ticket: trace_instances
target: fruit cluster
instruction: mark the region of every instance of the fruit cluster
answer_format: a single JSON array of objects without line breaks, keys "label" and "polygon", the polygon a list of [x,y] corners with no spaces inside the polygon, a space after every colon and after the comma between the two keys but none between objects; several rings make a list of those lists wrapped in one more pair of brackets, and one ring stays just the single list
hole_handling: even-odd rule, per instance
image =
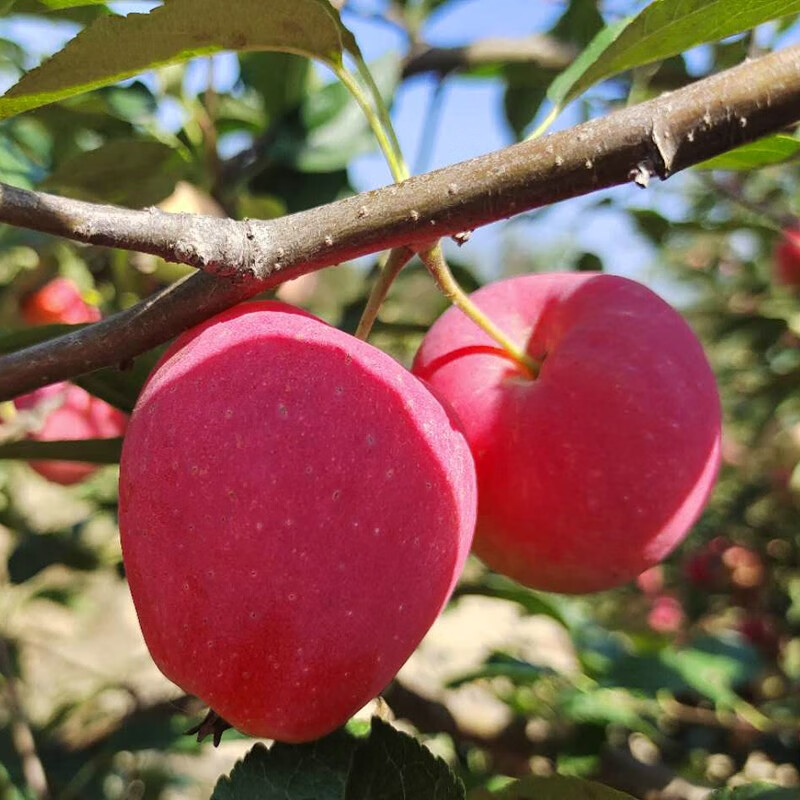
[{"label": "fruit cluster", "polygon": [[631,580],[666,556],[687,533],[711,490],[720,459],[720,407],[714,379],[700,345],[680,315],[645,287],[626,279],[587,273],[527,276],[496,283],[472,295],[476,305],[521,344],[539,367],[535,378],[455,308],[450,310],[428,331],[410,373],[386,354],[289,305],[272,302],[243,304],[182,335],[162,357],[140,397],[126,433],[120,476],[120,524],[125,565],[140,623],[152,656],[164,673],[242,731],[287,741],[310,740],[335,728],[386,685],[415,648],[450,596],[475,535],[475,551],[488,565],[534,588],[566,592],[596,592]]}]

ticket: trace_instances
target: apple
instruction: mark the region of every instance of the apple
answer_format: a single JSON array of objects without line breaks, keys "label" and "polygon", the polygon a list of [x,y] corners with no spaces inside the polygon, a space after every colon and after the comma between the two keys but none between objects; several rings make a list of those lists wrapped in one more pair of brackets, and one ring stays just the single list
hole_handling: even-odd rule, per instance
[{"label": "apple", "polygon": [[489,285],[471,295],[474,303],[542,365],[534,378],[456,308],[449,309],[428,331],[416,356],[412,370],[452,405],[462,422],[476,462],[480,498],[474,551],[492,568],[534,588],[569,593],[598,591],[626,583],[661,560],[683,539],[700,512],[712,488],[720,461],[720,404],[714,378],[698,340],[680,315],[649,289],[633,281],[603,274],[574,273],[521,276]]},{"label": "apple", "polygon": [[774,259],[774,272],[776,281],[787,286],[800,286],[800,228],[786,229],[782,231],[781,238],[775,248]]},{"label": "apple", "polygon": [[[67,383],[57,383],[16,398],[14,404],[18,410],[37,411],[40,418],[38,427],[29,434],[29,438],[41,441],[76,440],[91,438],[111,438],[123,435],[128,417],[100,399],[93,396],[81,388]],[[23,301],[21,310],[23,318],[30,326],[62,323],[74,324],[97,321],[101,316],[99,310],[84,301],[77,286],[70,280],[59,277],[50,281]],[[64,485],[71,485],[80,482],[97,470],[97,466],[89,463],[65,461],[32,461],[30,466],[48,480]]]},{"label": "apple", "polygon": [[290,742],[312,740],[338,727],[389,683],[436,618],[452,591],[471,545],[477,504],[474,464],[459,424],[423,383],[383,352],[283,303],[269,301],[239,305],[184,334],[169,348],[147,382],[134,411],[124,443],[120,476],[120,526],[125,567],[144,638],[156,665],[178,686],[204,700],[223,719],[245,733]]},{"label": "apple", "polygon": [[23,300],[21,308],[24,320],[31,325],[41,325],[61,323],[74,324],[97,321],[101,316],[99,310],[84,301],[76,285],[68,279],[59,277],[50,281],[38,290],[29,295]]},{"label": "apple", "polygon": [[[40,426],[27,435],[33,440],[48,441],[77,440],[95,438],[113,438],[123,435],[127,422],[127,416],[104,401],[90,394],[83,389],[68,383],[57,383],[16,398],[13,403],[18,410],[38,412],[41,417]],[[66,486],[81,482],[99,468],[92,463],[49,460],[28,462],[34,470],[50,481]]]},{"label": "apple", "polygon": [[681,602],[673,596],[668,594],[662,594],[657,596],[652,600],[652,604],[647,616],[647,621],[650,628],[660,633],[673,633],[679,631],[685,623],[685,614]]}]

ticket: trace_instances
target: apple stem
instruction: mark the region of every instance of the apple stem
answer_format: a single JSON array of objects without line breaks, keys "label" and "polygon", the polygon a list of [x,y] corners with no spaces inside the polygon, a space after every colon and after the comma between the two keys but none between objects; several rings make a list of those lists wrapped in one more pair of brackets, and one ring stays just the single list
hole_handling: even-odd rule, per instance
[{"label": "apple stem", "polygon": [[533,378],[538,376],[541,365],[514,342],[487,316],[474,304],[455,279],[444,257],[440,242],[429,248],[418,252],[419,256],[433,277],[443,294],[485,332],[499,344],[503,350]]},{"label": "apple stem", "polygon": [[413,256],[414,252],[405,246],[401,246],[390,251],[373,285],[355,333],[356,338],[366,341],[370,333],[381,306],[385,299],[393,282],[401,270]]}]

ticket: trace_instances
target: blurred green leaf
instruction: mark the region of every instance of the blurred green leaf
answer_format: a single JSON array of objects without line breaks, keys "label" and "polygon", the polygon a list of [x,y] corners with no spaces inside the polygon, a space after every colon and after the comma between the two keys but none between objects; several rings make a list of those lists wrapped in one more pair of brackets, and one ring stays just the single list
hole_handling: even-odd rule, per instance
[{"label": "blurred green leaf", "polygon": [[589,723],[605,727],[610,724],[617,724],[629,729],[642,732],[652,737],[658,737],[658,729],[644,718],[637,705],[636,698],[629,692],[623,689],[600,689],[585,690],[575,689],[565,693],[560,700],[558,708],[565,718],[577,723]]},{"label": "blurred green leaf", "polygon": [[527,613],[531,614],[548,616],[569,629],[579,622],[579,613],[566,597],[528,589],[512,580],[499,574],[489,573],[481,578],[480,582],[458,585],[454,596],[471,595],[479,595],[503,599],[516,603],[524,608]]},{"label": "blurred green leaf", "polygon": [[722,706],[728,707],[738,701],[736,689],[755,679],[761,671],[762,663],[757,652],[751,645],[740,639],[705,636],[694,640],[684,647],[671,646],[645,654],[627,654],[614,661],[603,679],[604,684],[644,692],[653,697],[661,691],[676,693],[692,690]]},{"label": "blurred green leaf", "polygon": [[119,463],[122,445],[122,438],[109,438],[107,439],[98,439],[39,441],[28,439],[0,444],[0,460],[49,460],[72,461],[100,464],[114,464]]},{"label": "blurred green leaf", "polygon": [[172,193],[177,181],[186,176],[187,165],[177,152],[167,145],[153,140],[117,139],[80,154],[60,164],[44,183],[42,188],[58,191],[76,198],[137,208],[154,205]]},{"label": "blurred green leaf", "polygon": [[517,781],[495,792],[483,789],[470,793],[469,800],[633,800],[632,796],[601,784],[572,777],[557,775],[552,777],[529,776]]},{"label": "blurred green leaf", "polygon": [[340,65],[344,51],[359,52],[354,38],[342,24],[336,11],[326,0],[241,0],[234,4],[220,3],[216,0],[172,0],[146,14],[100,17],[40,67],[28,73],[0,99],[0,118],[5,118],[57,100],[114,83],[154,68],[225,50],[276,50],[296,53]]},{"label": "blurred green leaf", "polygon": [[266,52],[240,54],[240,77],[243,82],[257,91],[261,96],[266,114],[271,123],[300,106],[306,96],[312,71],[308,59],[291,53]]},{"label": "blurred green leaf", "polygon": [[[330,172],[347,167],[355,156],[373,150],[377,146],[365,116],[345,86],[338,81],[329,84],[307,96],[297,114],[273,133],[273,141],[265,156],[268,161],[289,166],[302,172]],[[389,102],[400,75],[400,60],[396,54],[390,53],[369,66],[384,101]]]},{"label": "blurred green leaf", "polygon": [[67,324],[55,324],[10,331],[0,331],[0,354],[10,353],[71,332],[79,330],[86,326],[82,324],[71,325]]},{"label": "blurred green leaf", "polygon": [[447,682],[447,688],[456,688],[475,680],[502,677],[506,678],[517,684],[525,685],[534,683],[543,677],[549,677],[559,674],[550,667],[533,664],[501,653],[493,653],[482,666]]},{"label": "blurred green leaf", "polygon": [[503,99],[503,107],[507,122],[518,139],[523,137],[525,129],[537,113],[547,94],[547,90],[554,76],[553,70],[530,64],[508,64],[503,70],[506,83]]},{"label": "blurred green leaf", "polygon": [[12,551],[7,564],[9,578],[11,583],[18,584],[23,583],[51,565],[60,564],[76,570],[89,571],[96,569],[100,562],[96,553],[76,537],[63,534],[47,533],[46,534],[26,535]]},{"label": "blurred green leaf", "polygon": [[561,108],[594,84],[635,67],[668,58],[705,42],[714,42],[750,29],[768,21],[800,12],[800,0],[654,0],[635,16],[615,23],[600,31],[576,61],[553,82],[547,96],[557,108]]},{"label": "blurred green leaf", "polygon": [[694,168],[704,170],[724,170],[747,171],[785,162],[797,158],[800,154],[800,138],[783,134],[776,134],[759,140],[729,151],[699,164]]}]

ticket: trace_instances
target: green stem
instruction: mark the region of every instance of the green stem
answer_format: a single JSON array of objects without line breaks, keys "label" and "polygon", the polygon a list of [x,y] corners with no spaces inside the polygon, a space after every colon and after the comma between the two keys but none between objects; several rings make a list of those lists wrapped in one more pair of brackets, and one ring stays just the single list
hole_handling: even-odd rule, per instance
[{"label": "green stem", "polygon": [[364,310],[355,333],[355,337],[366,341],[369,335],[381,306],[386,297],[393,282],[401,270],[414,254],[409,248],[402,246],[389,252],[386,262],[381,268],[378,276],[373,285]]},{"label": "green stem", "polygon": [[[344,65],[332,64],[333,69],[337,76],[351,93],[365,115],[391,170],[392,176],[396,182],[401,182],[409,176],[407,168],[400,153],[391,123],[386,125],[382,117],[380,107],[377,113],[371,104],[367,96],[353,74],[348,71]],[[381,101],[380,106],[384,106]]]},{"label": "green stem", "polygon": [[403,180],[409,177],[410,173],[404,159],[400,145],[387,107],[371,72],[361,56],[356,55],[356,64],[359,74],[369,88],[373,98],[374,106],[377,110],[379,119],[391,142],[393,151],[403,176],[400,180],[395,176],[396,181]]},{"label": "green stem", "polygon": [[561,107],[555,106],[539,126],[535,129],[526,137],[526,141],[535,140],[545,133],[555,120],[561,111]]},{"label": "green stem", "polygon": [[533,359],[504,333],[501,329],[476,306],[456,281],[445,260],[439,241],[434,246],[418,253],[421,259],[446,297],[501,346],[503,350],[533,378],[538,376],[541,364]]}]

